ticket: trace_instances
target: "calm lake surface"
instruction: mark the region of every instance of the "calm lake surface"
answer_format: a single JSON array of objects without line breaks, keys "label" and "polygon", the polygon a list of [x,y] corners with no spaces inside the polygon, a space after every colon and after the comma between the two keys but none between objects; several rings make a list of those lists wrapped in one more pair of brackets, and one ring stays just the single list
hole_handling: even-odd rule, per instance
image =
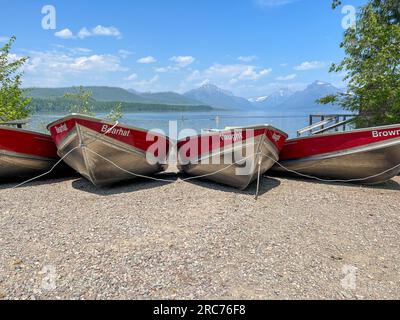
[{"label": "calm lake surface", "polygon": [[[208,129],[213,128],[218,129],[222,129],[228,126],[242,126],[258,124],[270,124],[286,132],[292,137],[297,136],[295,131],[308,125],[308,114],[274,114],[262,112],[233,112],[216,111],[212,112],[189,112],[139,113],[126,113],[120,121],[127,124],[148,129],[162,129],[168,136],[170,121],[176,121],[177,125],[178,131],[185,129],[192,129],[200,133],[202,129]],[[36,114],[31,117],[30,128],[36,130],[44,131],[47,124],[64,116],[63,114]],[[106,114],[98,113],[96,117],[101,118],[105,118]]]}]

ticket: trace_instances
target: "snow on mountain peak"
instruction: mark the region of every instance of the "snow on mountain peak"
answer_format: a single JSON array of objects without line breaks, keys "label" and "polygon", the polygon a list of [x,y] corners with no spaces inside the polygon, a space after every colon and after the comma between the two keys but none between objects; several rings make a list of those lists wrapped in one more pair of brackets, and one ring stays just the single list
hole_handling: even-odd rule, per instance
[{"label": "snow on mountain peak", "polygon": [[331,84],[326,82],[320,81],[316,81],[309,86],[330,86]]},{"label": "snow on mountain peak", "polygon": [[269,97],[270,96],[260,96],[262,97],[249,98],[248,100],[253,103],[257,103],[258,101],[258,103],[266,101]]}]

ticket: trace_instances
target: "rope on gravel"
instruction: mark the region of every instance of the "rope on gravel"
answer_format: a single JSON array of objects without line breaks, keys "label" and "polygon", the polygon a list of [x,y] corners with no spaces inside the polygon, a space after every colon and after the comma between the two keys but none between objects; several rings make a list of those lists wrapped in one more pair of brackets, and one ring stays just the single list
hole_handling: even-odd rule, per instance
[{"label": "rope on gravel", "polygon": [[[257,185],[255,199],[257,199],[259,195],[259,191],[261,175],[262,156],[264,156],[273,161],[273,163],[279,166],[286,171],[293,174],[306,178],[316,180],[322,182],[330,182],[349,183],[366,181],[366,180],[378,177],[400,167],[400,164],[393,167],[380,173],[363,178],[355,179],[323,179],[315,176],[304,174],[298,171],[289,169],[270,156],[264,153],[256,153],[252,155],[231,164],[217,171],[202,175],[194,176],[182,179],[182,181],[186,181],[204,178],[206,178],[222,172],[252,157],[259,156],[257,180]],[[147,179],[157,181],[170,183],[176,180],[158,178],[156,177],[138,174],[122,168],[111,160],[90,149],[88,146],[89,145],[97,140],[99,136],[106,135],[114,129],[118,124],[118,120],[114,125],[105,132],[96,136],[93,141],[89,142],[86,146],[77,146],[72,149],[60,159],[57,162],[49,171],[38,176],[25,181],[11,188],[14,189],[45,176],[49,174],[71,153],[79,147],[83,147],[90,152],[98,156],[104,160],[110,163],[120,170],[133,176]]]},{"label": "rope on gravel", "polygon": [[67,153],[53,165],[53,167],[48,171],[35,177],[22,182],[11,188],[11,189],[15,189],[20,187],[31,182],[41,178],[49,174],[53,171],[54,171],[57,166],[71,153],[79,147],[75,147],[72,149]]},{"label": "rope on gravel", "polygon": [[298,171],[294,170],[292,170],[286,167],[266,154],[262,154],[267,157],[273,161],[279,166],[286,171],[290,173],[298,175],[305,178],[317,180],[321,182],[328,182],[347,183],[360,182],[365,181],[369,179],[375,178],[385,174],[397,168],[400,168],[400,163],[396,165],[391,168],[384,171],[380,173],[363,178],[353,179],[323,179],[315,176],[304,174]]},{"label": "rope on gravel", "polygon": [[259,195],[260,180],[261,176],[261,169],[262,161],[262,157],[259,156],[258,166],[257,181],[257,185],[256,189],[255,200],[257,200]]},{"label": "rope on gravel", "polygon": [[[166,182],[173,182],[176,180],[166,179],[162,179],[150,176],[143,175],[137,174],[128,170],[122,168],[115,163],[111,160],[101,155],[87,147],[85,147],[85,149],[98,156],[110,163],[112,164],[119,169],[127,173],[138,177],[145,178],[157,181]],[[207,174],[189,177],[181,179],[183,181],[187,181],[197,179],[204,178],[217,174],[226,170],[230,168],[231,167],[243,162],[252,157],[254,156],[252,155],[231,164],[221,169]]]},{"label": "rope on gravel", "polygon": [[[58,165],[71,153],[75,150],[81,146],[77,146],[72,149],[66,153],[63,157],[56,162],[50,170],[46,172],[34,177],[24,181],[11,188],[11,189],[15,189],[20,187],[24,185],[39,179],[53,172]],[[105,135],[111,132],[119,123],[117,120],[116,122],[113,126],[103,133],[96,135],[95,140],[92,141],[88,143],[88,145],[94,142],[98,139],[98,136]]]}]

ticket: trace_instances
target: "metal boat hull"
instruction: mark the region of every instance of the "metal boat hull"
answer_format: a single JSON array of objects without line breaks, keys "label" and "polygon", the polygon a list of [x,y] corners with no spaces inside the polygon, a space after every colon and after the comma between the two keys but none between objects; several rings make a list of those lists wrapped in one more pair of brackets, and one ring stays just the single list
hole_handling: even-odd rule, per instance
[{"label": "metal boat hull", "polygon": [[49,136],[34,132],[14,128],[4,127],[0,127],[0,181],[4,181],[26,179],[33,178],[39,175],[50,171],[59,160],[54,143]]},{"label": "metal boat hull", "polygon": [[[165,170],[167,165],[160,163],[150,164],[146,157],[146,151],[122,141],[118,140],[115,135],[105,134],[96,129],[105,123],[96,119],[77,116],[59,120],[58,125],[68,122],[68,130],[60,140],[54,130],[57,124],[48,125],[56,142],[59,156],[71,167],[87,179],[97,186],[102,186],[114,184],[123,181],[131,180],[143,176],[148,176]],[[124,126],[117,126],[129,131],[129,135],[134,136],[136,132],[134,129]]]},{"label": "metal boat hull", "polygon": [[[271,129],[265,129],[262,133],[256,135],[249,141],[241,141],[238,146],[236,142],[222,148],[204,153],[197,157],[196,156],[184,164],[178,162],[178,168],[179,170],[197,178],[202,178],[243,190],[247,188],[258,177],[258,173],[263,174],[272,167],[272,166],[279,158],[279,151],[287,137],[285,133],[273,131],[275,134],[279,134],[280,140],[272,142],[266,131]],[[183,145],[191,140],[178,142],[178,152],[181,160]],[[206,136],[192,137],[192,139],[206,139],[210,136]],[[227,133],[221,132],[216,134],[223,135]]]},{"label": "metal boat hull", "polygon": [[0,151],[0,181],[5,180],[11,180],[28,178],[32,178],[48,171],[57,163],[57,159],[43,158],[38,157],[30,155],[12,153],[2,150],[4,151]]},{"label": "metal boat hull", "polygon": [[[283,166],[275,165],[270,171],[279,174],[285,174],[293,176],[299,176],[296,172],[306,176],[329,180],[336,180],[364,184],[375,184],[382,183],[392,178],[400,173],[400,127],[396,126],[391,126],[387,127],[375,128],[354,131],[345,134],[327,135],[325,143],[322,147],[325,152],[318,154],[319,144],[313,145],[313,137],[303,139],[310,139],[308,140],[296,139],[288,140],[287,144],[282,152],[285,157],[278,162]],[[315,154],[293,159],[288,158],[292,153],[293,144],[305,141],[304,148],[314,149]],[[334,144],[336,138],[339,138],[337,144],[352,145],[353,147],[329,152],[329,146]],[[386,132],[395,133],[392,135],[386,135],[384,139],[377,139],[377,133],[384,133]],[[314,136],[319,139],[318,143],[324,142],[324,135]],[[295,172],[288,172],[287,169]]]}]

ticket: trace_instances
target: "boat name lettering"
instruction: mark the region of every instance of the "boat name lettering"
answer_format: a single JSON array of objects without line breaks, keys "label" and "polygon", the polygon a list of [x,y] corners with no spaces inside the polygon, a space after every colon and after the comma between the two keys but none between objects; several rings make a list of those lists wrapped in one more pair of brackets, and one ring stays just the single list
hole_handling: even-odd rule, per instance
[{"label": "boat name lettering", "polygon": [[237,133],[229,134],[221,134],[221,140],[226,141],[237,141],[242,140],[242,133],[240,132],[235,132]]},{"label": "boat name lettering", "polygon": [[59,134],[68,130],[66,123],[65,123],[61,125],[57,127],[56,125],[55,127],[56,133]]},{"label": "boat name lettering", "polygon": [[374,131],[372,132],[372,136],[375,138],[383,137],[398,136],[400,135],[400,129],[395,130],[379,131]]},{"label": "boat name lettering", "polygon": [[272,137],[272,138],[276,143],[280,141],[281,137],[281,135],[274,133]]},{"label": "boat name lettering", "polygon": [[101,130],[102,133],[106,133],[109,134],[122,136],[126,137],[130,135],[130,130],[125,130],[121,128],[113,128],[107,125],[103,125],[103,126]]}]

